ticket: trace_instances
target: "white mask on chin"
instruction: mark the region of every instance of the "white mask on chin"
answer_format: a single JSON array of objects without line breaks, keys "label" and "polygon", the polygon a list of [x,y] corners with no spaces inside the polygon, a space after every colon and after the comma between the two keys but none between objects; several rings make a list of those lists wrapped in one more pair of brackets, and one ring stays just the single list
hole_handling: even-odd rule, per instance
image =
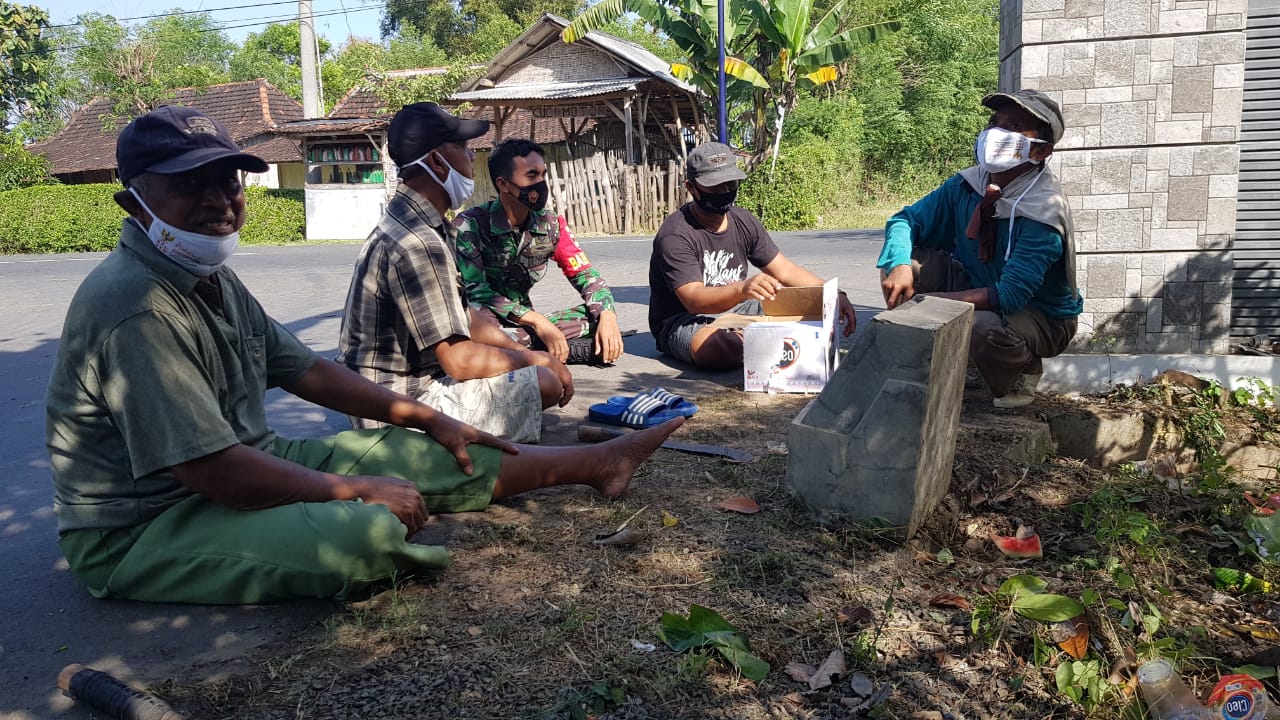
[{"label": "white mask on chin", "polygon": [[224,235],[207,235],[177,228],[162,220],[149,207],[134,188],[130,187],[129,191],[151,218],[147,233],[154,246],[171,260],[191,273],[201,277],[207,277],[215,273],[236,250],[239,242],[239,231]]},{"label": "white mask on chin", "polygon": [[1019,133],[996,127],[984,129],[979,135],[975,144],[975,154],[977,165],[989,173],[997,173],[1006,171],[1028,162],[1039,163],[1029,156],[1034,143],[1045,143],[1046,141],[1031,138]]},{"label": "white mask on chin", "polygon": [[448,176],[442,181],[431,168],[423,161],[430,153],[421,157],[408,165],[417,165],[424,169],[435,181],[445,189],[450,199],[450,209],[455,211],[461,208],[473,193],[475,188],[475,179],[463,176],[441,155],[441,160],[448,168]]}]

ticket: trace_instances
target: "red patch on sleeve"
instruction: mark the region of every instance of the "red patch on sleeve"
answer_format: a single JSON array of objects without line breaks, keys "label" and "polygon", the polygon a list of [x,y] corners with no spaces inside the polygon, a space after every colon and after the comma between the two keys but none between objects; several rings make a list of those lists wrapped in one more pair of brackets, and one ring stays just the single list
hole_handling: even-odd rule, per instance
[{"label": "red patch on sleeve", "polygon": [[554,253],[554,259],[568,277],[573,277],[589,269],[591,265],[586,255],[571,234],[563,217],[559,215],[557,219],[559,226],[559,234]]}]

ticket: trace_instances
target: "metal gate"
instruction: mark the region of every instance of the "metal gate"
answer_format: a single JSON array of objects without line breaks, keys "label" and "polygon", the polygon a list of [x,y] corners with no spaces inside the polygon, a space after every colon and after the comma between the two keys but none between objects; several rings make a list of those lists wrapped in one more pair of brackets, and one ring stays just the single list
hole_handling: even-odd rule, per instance
[{"label": "metal gate", "polygon": [[1280,338],[1280,0],[1249,0],[1243,109],[1240,142],[1240,166],[1236,232],[1233,249],[1234,264],[1231,327],[1231,335],[1236,339],[1263,333]]}]

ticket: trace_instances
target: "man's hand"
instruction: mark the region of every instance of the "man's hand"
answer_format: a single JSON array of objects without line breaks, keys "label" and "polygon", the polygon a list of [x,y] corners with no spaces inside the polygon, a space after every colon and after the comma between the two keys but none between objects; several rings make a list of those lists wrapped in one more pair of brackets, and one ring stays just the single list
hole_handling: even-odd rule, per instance
[{"label": "man's hand", "polygon": [[419,531],[425,524],[429,516],[423,497],[414,482],[392,477],[355,476],[350,479],[358,497],[366,503],[385,505],[407,528],[406,537],[410,537]]},{"label": "man's hand", "polygon": [[623,343],[615,311],[606,310],[601,312],[596,330],[594,348],[596,355],[600,357],[604,363],[610,364],[623,354]]},{"label": "man's hand", "polygon": [[856,330],[857,320],[855,311],[851,303],[848,298],[843,292],[838,295],[838,312],[844,327],[842,334],[846,337],[852,334]]},{"label": "man's hand", "polygon": [[912,267],[908,265],[900,265],[891,269],[889,273],[882,278],[881,285],[887,308],[892,309],[912,298],[915,294],[914,287],[914,277]]},{"label": "man's hand", "polygon": [[518,322],[522,325],[532,328],[533,332],[539,337],[550,355],[562,363],[568,359],[568,341],[558,327],[544,316],[534,311],[530,311],[519,318]]},{"label": "man's hand", "polygon": [[760,273],[740,282],[742,294],[747,298],[761,301],[775,299],[776,293],[783,285],[779,280],[766,273]]},{"label": "man's hand", "polygon": [[539,352],[538,354],[546,358],[545,366],[555,373],[562,384],[563,388],[563,394],[557,406],[564,407],[570,402],[574,394],[574,388],[572,375],[567,367],[564,363],[548,353]]},{"label": "man's hand", "polygon": [[466,448],[468,444],[479,444],[497,448],[507,453],[518,454],[518,449],[511,443],[488,434],[437,411],[435,415],[422,429],[433,439],[453,454],[461,470],[469,477],[475,470]]}]

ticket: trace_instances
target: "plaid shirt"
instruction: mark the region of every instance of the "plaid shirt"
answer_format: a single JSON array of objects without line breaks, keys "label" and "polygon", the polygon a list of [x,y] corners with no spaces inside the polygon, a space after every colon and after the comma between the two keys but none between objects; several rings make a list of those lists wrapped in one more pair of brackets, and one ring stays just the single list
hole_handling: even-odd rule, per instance
[{"label": "plaid shirt", "polygon": [[416,399],[435,378],[445,376],[432,347],[451,336],[470,337],[468,313],[461,292],[461,284],[454,256],[455,230],[426,198],[402,183],[359,254],[345,305],[337,361],[387,388]]}]

